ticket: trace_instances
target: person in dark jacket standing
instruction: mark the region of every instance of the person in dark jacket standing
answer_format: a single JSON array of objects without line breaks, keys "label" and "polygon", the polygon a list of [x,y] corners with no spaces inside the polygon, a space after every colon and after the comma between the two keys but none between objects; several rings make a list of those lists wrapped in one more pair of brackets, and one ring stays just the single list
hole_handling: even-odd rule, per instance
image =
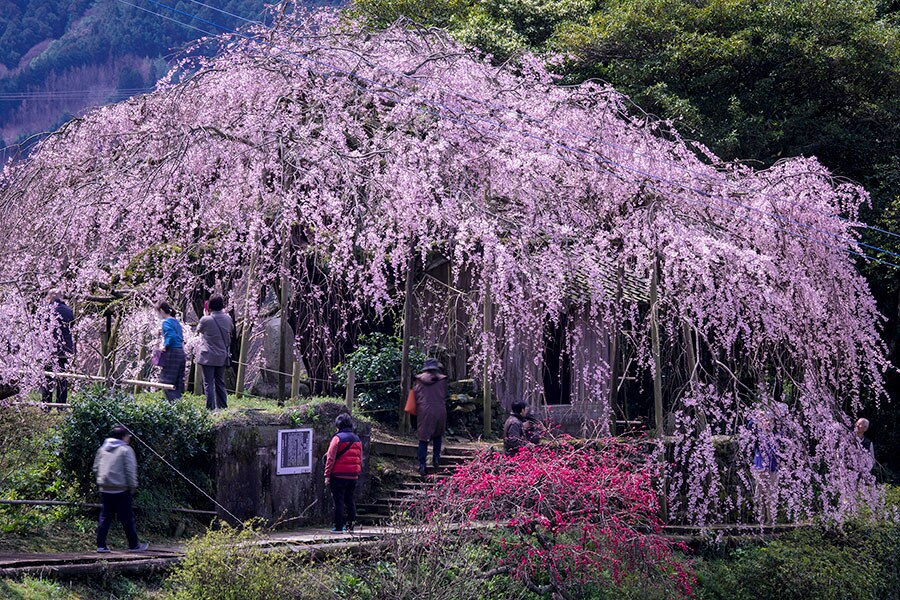
[{"label": "person in dark jacket standing", "polygon": [[227,408],[227,395],[224,378],[226,366],[230,365],[231,359],[231,341],[234,327],[231,317],[224,312],[224,300],[221,295],[215,294],[209,299],[208,306],[209,314],[200,319],[197,329],[198,334],[202,337],[196,363],[202,366],[204,391],[206,398],[207,408],[211,410]]},{"label": "person in dark jacket standing", "polygon": [[325,477],[325,484],[330,487],[334,503],[334,528],[332,532],[343,532],[346,525],[347,531],[353,531],[356,516],[355,495],[356,484],[362,469],[362,444],[360,439],[353,431],[353,423],[349,414],[340,413],[335,420],[336,433],[333,437],[326,454]]},{"label": "person in dark jacket standing", "polygon": [[433,455],[432,464],[435,469],[439,468],[443,434],[445,429],[447,416],[446,402],[448,397],[448,377],[440,372],[440,365],[436,359],[427,359],[424,364],[423,372],[416,376],[413,386],[416,405],[418,445],[418,463],[419,473],[424,476],[426,472],[426,466],[429,441],[433,446]]},{"label": "person in dark jacket standing", "polygon": [[178,400],[182,395],[184,390],[186,359],[184,350],[183,331],[182,325],[175,316],[175,311],[167,302],[161,301],[155,306],[161,322],[162,340],[160,349],[161,353],[159,365],[161,370],[159,379],[161,383],[173,385],[175,390],[165,390],[165,396],[170,401]]},{"label": "person in dark jacket standing", "polygon": [[[50,294],[48,298],[54,346],[51,364],[48,366],[48,370],[56,372],[64,372],[75,350],[73,338],[70,329],[75,320],[73,310],[56,294]],[[53,389],[56,388],[56,403],[67,403],[68,383],[63,377],[48,377],[42,389],[42,401],[50,404],[53,400]]]},{"label": "person in dark jacket standing", "polygon": [[513,456],[517,453],[519,449],[529,444],[537,444],[540,440],[540,435],[537,429],[536,423],[529,417],[527,404],[523,401],[515,401],[511,407],[511,413],[504,425],[503,431],[504,445],[504,450],[508,456]]},{"label": "person in dark jacket standing", "polygon": [[138,484],[136,459],[134,451],[130,446],[131,435],[123,425],[116,425],[95,455],[93,469],[101,497],[101,509],[97,531],[97,553],[109,553],[107,538],[113,519],[117,517],[122,524],[126,535],[129,551],[136,552],[147,550],[149,544],[140,542],[137,533],[133,511],[132,498],[136,492]]}]

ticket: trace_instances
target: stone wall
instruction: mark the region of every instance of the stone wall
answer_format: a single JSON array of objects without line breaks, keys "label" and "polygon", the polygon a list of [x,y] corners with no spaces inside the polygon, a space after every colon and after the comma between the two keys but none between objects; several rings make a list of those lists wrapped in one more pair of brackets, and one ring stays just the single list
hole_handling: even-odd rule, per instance
[{"label": "stone wall", "polygon": [[[324,484],[324,466],[327,449],[334,432],[333,422],[338,413],[346,410],[340,403],[318,403],[291,408],[280,414],[249,411],[239,418],[218,425],[216,435],[215,478],[217,490],[216,501],[241,520],[259,517],[271,524],[283,523],[290,526],[327,523],[331,518],[333,506],[330,494]],[[278,430],[313,428],[313,468],[311,473],[280,475],[276,473]],[[363,471],[357,486],[357,500],[367,497],[370,483],[369,462],[371,442],[370,427],[364,423],[355,423],[355,430],[363,442],[364,459]],[[220,507],[220,518],[231,521]]]}]

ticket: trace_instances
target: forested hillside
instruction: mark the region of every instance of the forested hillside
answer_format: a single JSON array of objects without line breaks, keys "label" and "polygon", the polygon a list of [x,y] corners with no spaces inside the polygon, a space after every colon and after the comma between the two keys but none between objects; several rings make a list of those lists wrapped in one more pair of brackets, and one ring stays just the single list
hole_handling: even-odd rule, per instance
[{"label": "forested hillside", "polygon": [[[0,148],[19,142],[36,132],[48,130],[89,107],[124,98],[147,89],[167,70],[167,60],[184,44],[203,35],[202,30],[220,33],[209,21],[229,27],[240,25],[240,20],[224,12],[243,17],[258,18],[262,13],[265,0],[219,0],[215,4],[217,11],[192,1],[173,3],[172,8],[198,16],[193,20],[145,0],[132,2],[146,10],[118,0],[0,0]],[[179,25],[148,10],[189,22],[195,29]]]}]

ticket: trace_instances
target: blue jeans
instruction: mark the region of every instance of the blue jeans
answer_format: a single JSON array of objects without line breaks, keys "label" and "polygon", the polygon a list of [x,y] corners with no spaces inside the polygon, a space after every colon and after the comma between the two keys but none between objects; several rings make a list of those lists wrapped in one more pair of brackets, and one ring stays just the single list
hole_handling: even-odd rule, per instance
[{"label": "blue jeans", "polygon": [[130,491],[114,493],[101,492],[101,507],[97,532],[97,548],[106,548],[108,533],[114,519],[118,517],[124,528],[129,548],[137,548],[139,543],[133,511],[132,500],[132,495]]},{"label": "blue jeans", "polygon": [[[418,445],[417,457],[420,470],[426,468],[429,441],[420,441]],[[442,436],[436,436],[432,438],[433,450],[433,459],[432,463],[435,468],[438,468],[440,464],[440,458],[442,443]]]}]

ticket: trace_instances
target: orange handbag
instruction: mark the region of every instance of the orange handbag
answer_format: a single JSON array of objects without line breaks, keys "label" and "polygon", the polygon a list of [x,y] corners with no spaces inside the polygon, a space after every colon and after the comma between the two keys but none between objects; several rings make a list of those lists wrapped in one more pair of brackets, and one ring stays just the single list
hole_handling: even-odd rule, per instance
[{"label": "orange handbag", "polygon": [[414,390],[410,389],[404,410],[407,413],[411,415],[417,415],[416,407],[416,403]]}]

